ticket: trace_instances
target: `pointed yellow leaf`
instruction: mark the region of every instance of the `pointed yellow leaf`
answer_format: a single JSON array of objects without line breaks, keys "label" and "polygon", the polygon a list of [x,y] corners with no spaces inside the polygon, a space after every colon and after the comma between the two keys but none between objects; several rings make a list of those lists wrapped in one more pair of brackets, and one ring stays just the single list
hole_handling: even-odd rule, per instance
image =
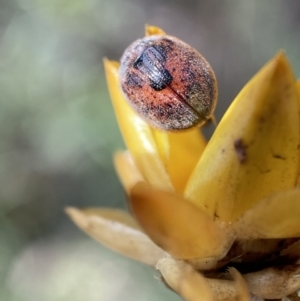
[{"label": "pointed yellow leaf", "polygon": [[119,210],[108,209],[92,208],[81,210],[69,206],[65,211],[77,226],[104,245],[113,250],[131,258],[153,266],[162,258],[167,254],[154,244],[143,232],[131,216],[126,212]]},{"label": "pointed yellow leaf", "polygon": [[299,112],[300,110],[300,79],[298,79],[296,83],[296,88],[298,92],[298,100]]},{"label": "pointed yellow leaf", "polygon": [[185,187],[188,180],[198,161],[206,146],[206,141],[199,128],[193,128],[189,130],[174,132],[167,132],[158,130],[153,128],[152,132],[161,156],[174,187],[177,192],[183,193]]},{"label": "pointed yellow leaf", "polygon": [[132,210],[141,226],[149,236],[156,244],[176,258],[181,259],[207,258],[210,257],[221,257],[225,255],[231,245],[233,239],[220,225],[213,221],[211,217],[190,203],[185,201],[181,196],[168,192],[153,189],[150,185],[140,182],[132,190],[130,196],[130,202]]},{"label": "pointed yellow leaf", "polygon": [[147,24],[145,27],[145,34],[146,36],[157,35],[165,35],[165,32],[161,29],[159,27],[153,26]]},{"label": "pointed yellow leaf", "polygon": [[133,186],[139,182],[144,181],[144,179],[137,167],[129,151],[121,151],[123,152],[118,152],[114,154],[114,164],[119,177],[122,183],[122,185],[128,195]]},{"label": "pointed yellow leaf", "polygon": [[[298,96],[298,112],[300,117],[300,81],[299,79],[296,83],[296,87],[298,94],[297,92]],[[299,166],[298,175],[297,186],[300,186],[300,146],[299,148],[298,156],[299,160]],[[299,124],[299,134],[300,132],[300,122]]]},{"label": "pointed yellow leaf", "polygon": [[155,128],[151,128],[152,135],[156,145],[158,152],[163,163],[166,169],[168,164],[170,155],[170,151],[169,134],[167,131],[163,131]]},{"label": "pointed yellow leaf", "polygon": [[294,188],[296,189],[279,192],[265,199],[258,203],[252,208],[245,212],[245,214],[235,223],[234,228],[236,229],[237,237],[241,239],[272,238],[279,238],[300,237],[300,188]]},{"label": "pointed yellow leaf", "polygon": [[104,63],[108,86],[115,112],[124,140],[140,171],[144,178],[153,186],[162,189],[173,190],[173,188],[169,177],[161,160],[160,155],[155,143],[150,126],[136,114],[125,100],[119,84],[119,67],[117,63],[104,59]]},{"label": "pointed yellow leaf", "polygon": [[295,186],[298,170],[299,121],[297,92],[295,86],[295,80],[288,62],[283,53],[279,53],[250,81],[240,93],[227,111],[202,155],[200,160],[185,190],[185,196],[200,208],[207,211],[211,216],[227,222],[234,221],[255,204],[272,193]]}]

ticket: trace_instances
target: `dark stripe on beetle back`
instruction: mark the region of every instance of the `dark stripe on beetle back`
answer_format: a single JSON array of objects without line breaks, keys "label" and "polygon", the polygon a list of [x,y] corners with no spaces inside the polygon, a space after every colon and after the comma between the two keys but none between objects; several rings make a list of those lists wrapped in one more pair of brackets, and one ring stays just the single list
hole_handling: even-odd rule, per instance
[{"label": "dark stripe on beetle back", "polygon": [[158,59],[161,64],[166,62],[167,57],[165,47],[163,45],[159,44],[158,45],[154,45],[150,46],[154,49],[155,49],[156,58]]},{"label": "dark stripe on beetle back", "polygon": [[143,52],[136,60],[133,65],[134,68],[138,70],[145,75],[149,79],[149,83],[150,87],[156,91],[160,91],[166,88],[172,82],[173,78],[168,70],[164,66],[166,57],[163,51],[158,45],[153,45],[146,48]]},{"label": "dark stripe on beetle back", "polygon": [[136,87],[141,88],[143,87],[144,83],[141,77],[138,75],[134,73],[128,73],[127,78],[126,76],[125,86],[136,88]]},{"label": "dark stripe on beetle back", "polygon": [[150,79],[150,87],[154,89],[156,91],[160,91],[164,89],[169,85],[170,85],[173,79],[173,78],[167,69],[164,69],[162,72],[162,79],[158,78],[154,80]]}]

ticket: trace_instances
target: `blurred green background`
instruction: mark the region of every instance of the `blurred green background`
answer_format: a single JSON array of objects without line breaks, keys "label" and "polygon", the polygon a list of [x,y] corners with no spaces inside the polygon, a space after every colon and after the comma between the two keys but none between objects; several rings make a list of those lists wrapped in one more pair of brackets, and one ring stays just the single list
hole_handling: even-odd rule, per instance
[{"label": "blurred green background", "polygon": [[195,47],[206,57],[215,70],[219,83],[219,102],[216,114],[219,119],[237,93],[256,71],[280,49],[285,50],[294,68],[296,76],[300,77],[300,0],[242,0],[238,1],[226,0],[195,1],[179,0],[172,1],[118,0],[0,0],[0,9],[0,195],[0,300],[35,301],[65,300],[110,301],[118,300],[127,301],[180,300],[175,294],[165,289],[163,284],[154,279],[155,271],[143,265],[114,254],[89,238],[74,226],[62,211],[66,205],[83,207],[92,206],[124,207],[125,197],[114,170],[111,158],[114,151],[124,147],[115,119],[107,90],[103,71],[102,58],[119,59],[127,45],[143,35],[145,23],[157,25]]}]

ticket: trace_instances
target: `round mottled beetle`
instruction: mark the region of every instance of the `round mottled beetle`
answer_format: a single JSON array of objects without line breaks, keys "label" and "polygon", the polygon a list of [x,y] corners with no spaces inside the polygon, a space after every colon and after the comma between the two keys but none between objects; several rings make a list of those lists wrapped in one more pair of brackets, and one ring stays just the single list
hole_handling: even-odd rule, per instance
[{"label": "round mottled beetle", "polygon": [[120,74],[121,87],[133,109],[152,126],[165,130],[173,131],[185,129],[202,124],[206,121],[211,118],[216,105],[217,95],[217,82],[213,71],[208,63],[194,48],[174,37],[166,35],[152,35],[136,41],[126,49],[121,59]]}]

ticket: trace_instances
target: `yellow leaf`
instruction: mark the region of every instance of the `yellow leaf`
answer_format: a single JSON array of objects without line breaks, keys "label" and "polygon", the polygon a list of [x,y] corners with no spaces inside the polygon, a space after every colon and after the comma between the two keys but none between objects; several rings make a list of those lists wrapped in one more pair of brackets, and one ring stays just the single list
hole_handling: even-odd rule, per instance
[{"label": "yellow leaf", "polygon": [[146,36],[157,35],[165,35],[165,32],[161,29],[159,27],[148,25],[146,25],[145,28],[145,34]]},{"label": "yellow leaf", "polygon": [[169,190],[173,190],[173,188],[169,177],[161,160],[160,155],[154,140],[151,129],[148,124],[144,121],[136,114],[125,100],[119,84],[118,63],[104,59],[105,70],[110,94],[114,107],[115,112],[124,140],[140,171],[145,179],[153,186],[162,189]]},{"label": "yellow leaf", "polygon": [[233,241],[233,237],[223,228],[208,215],[190,203],[185,201],[181,196],[164,191],[154,190],[150,185],[140,182],[132,190],[130,196],[130,202],[132,210],[141,226],[149,236],[156,244],[176,258],[181,259],[210,258],[224,256],[230,247]]},{"label": "yellow leaf", "polygon": [[128,195],[129,195],[130,190],[139,182],[144,181],[144,179],[140,173],[132,157],[128,151],[122,151],[124,152],[119,152],[115,153],[114,158],[114,164],[119,177],[122,183],[122,185]]},{"label": "yellow leaf", "polygon": [[295,87],[295,80],[288,62],[283,53],[279,53],[250,81],[240,93],[227,111],[206,148],[185,190],[185,196],[193,203],[216,218],[228,222],[234,221],[255,204],[272,193],[295,186],[298,172],[299,159],[298,155],[299,131],[298,97]]},{"label": "yellow leaf", "polygon": [[298,92],[298,101],[299,111],[300,109],[300,79],[298,80],[297,80],[296,84],[296,88]]},{"label": "yellow leaf", "polygon": [[160,153],[160,155],[174,187],[177,192],[183,193],[185,187],[188,180],[198,161],[206,146],[206,141],[199,128],[195,128],[177,132],[168,132],[152,129],[153,135]]},{"label": "yellow leaf", "polygon": [[[299,79],[296,83],[296,87],[298,94],[298,107],[299,117],[300,115],[300,81]],[[297,186],[300,186],[300,146],[299,149],[299,154],[298,152],[299,160],[299,166],[298,175]],[[299,134],[300,132],[300,122],[299,124]]]},{"label": "yellow leaf", "polygon": [[99,242],[113,250],[131,258],[153,266],[162,258],[167,254],[154,244],[143,232],[131,216],[126,212],[119,210],[108,209],[92,208],[81,210],[71,207],[65,209],[66,212],[76,225]]},{"label": "yellow leaf", "polygon": [[263,200],[247,211],[245,213],[234,225],[238,238],[243,239],[270,238],[281,238],[300,237],[300,188],[296,188],[292,190],[282,191],[271,196]]}]

